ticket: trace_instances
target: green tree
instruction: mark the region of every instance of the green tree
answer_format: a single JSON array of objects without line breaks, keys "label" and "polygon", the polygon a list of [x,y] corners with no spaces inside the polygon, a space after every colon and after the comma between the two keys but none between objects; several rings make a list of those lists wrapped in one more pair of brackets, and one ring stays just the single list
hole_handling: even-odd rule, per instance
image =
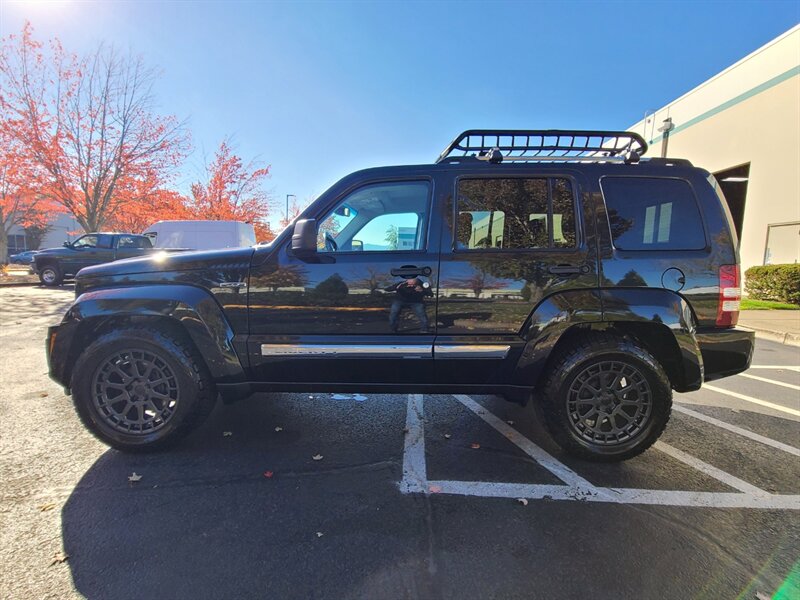
[{"label": "green tree", "polygon": [[385,241],[388,243],[391,250],[397,250],[399,246],[399,235],[398,226],[392,225],[386,230],[386,234]]}]

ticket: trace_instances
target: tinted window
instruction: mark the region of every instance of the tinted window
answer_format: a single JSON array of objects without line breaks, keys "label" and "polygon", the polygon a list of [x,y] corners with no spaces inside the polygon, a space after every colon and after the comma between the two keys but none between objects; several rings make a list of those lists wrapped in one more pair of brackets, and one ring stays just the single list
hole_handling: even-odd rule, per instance
[{"label": "tinted window", "polygon": [[120,236],[118,243],[118,248],[147,248],[151,247],[149,239],[143,237],[135,236]]},{"label": "tinted window", "polygon": [[78,248],[84,247],[89,248],[93,248],[97,247],[98,239],[98,235],[85,235],[80,238],[73,243],[73,247]]},{"label": "tinted window", "polygon": [[455,236],[457,248],[465,250],[496,249],[524,249],[576,247],[574,203],[572,186],[569,180],[561,178],[548,179],[544,178],[528,179],[517,178],[493,179],[460,180],[458,186],[457,220]]},{"label": "tinted window", "polygon": [[612,237],[616,247],[625,250],[654,250],[659,249],[682,250],[703,249],[706,245],[701,216],[692,189],[686,181],[676,179],[605,177],[600,181],[606,204]]},{"label": "tinted window", "polygon": [[98,235],[97,247],[107,249],[112,247],[113,239],[112,235],[103,234]]},{"label": "tinted window", "polygon": [[360,251],[407,251],[424,249],[423,231],[428,212],[429,183],[414,181],[410,182],[389,182],[366,186],[355,191],[342,200],[330,214],[320,223],[318,233],[318,251],[323,252]]}]

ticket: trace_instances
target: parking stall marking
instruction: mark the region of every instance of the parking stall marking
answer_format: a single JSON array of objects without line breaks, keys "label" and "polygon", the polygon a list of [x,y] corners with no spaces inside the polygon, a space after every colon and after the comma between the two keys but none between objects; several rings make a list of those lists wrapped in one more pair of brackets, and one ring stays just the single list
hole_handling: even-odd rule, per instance
[{"label": "parking stall marking", "polygon": [[[467,395],[454,395],[458,401],[508,439],[539,464],[563,481],[565,485],[445,480],[427,480],[424,441],[424,416],[423,395],[409,395],[405,449],[403,461],[403,478],[399,486],[403,493],[443,494],[495,498],[520,498],[565,501],[576,501],[688,507],[769,509],[800,510],[800,494],[772,494],[721,470],[663,442],[657,442],[655,447],[662,452],[740,491],[736,492],[713,492],[601,487],[595,486],[531,441]],[[763,437],[743,429],[751,439]],[[781,443],[765,437],[773,447]],[[725,423],[727,429],[737,430],[741,429]],[[682,408],[677,412],[695,413]]]},{"label": "parking stall marking", "polygon": [[715,392],[730,396],[738,399],[792,415],[800,417],[800,410],[794,409],[770,402],[721,388],[712,385],[704,384],[702,389],[706,389]]},{"label": "parking stall marking", "polygon": [[796,372],[800,372],[800,366],[780,365],[751,365],[748,369],[754,369],[777,370],[788,370]]},{"label": "parking stall marking", "polygon": [[406,493],[417,492],[427,492],[427,478],[425,454],[423,415],[423,398],[421,394],[409,394],[407,408],[405,435],[405,447],[403,463],[403,477],[400,490]]},{"label": "parking stall marking", "polygon": [[750,374],[746,373],[740,373],[739,376],[743,377],[784,387],[791,389],[800,391],[800,386],[784,382],[774,380]]},{"label": "parking stall marking", "polygon": [[690,416],[697,419],[716,426],[752,440],[775,448],[796,456],[800,457],[800,449],[784,443],[764,436],[720,420],[702,413],[692,410],[684,406],[677,404],[673,404],[673,411]]},{"label": "parking stall marking", "polygon": [[506,423],[485,409],[467,395],[455,395],[456,399],[500,433],[505,436],[529,456],[535,460],[542,466],[566,484],[588,490],[592,490],[594,486],[569,468],[558,461],[549,454]]},{"label": "parking stall marking", "polygon": [[657,440],[653,447],[679,461],[723,483],[728,486],[743,492],[756,495],[764,495],[769,493],[719,469],[670,445]]}]

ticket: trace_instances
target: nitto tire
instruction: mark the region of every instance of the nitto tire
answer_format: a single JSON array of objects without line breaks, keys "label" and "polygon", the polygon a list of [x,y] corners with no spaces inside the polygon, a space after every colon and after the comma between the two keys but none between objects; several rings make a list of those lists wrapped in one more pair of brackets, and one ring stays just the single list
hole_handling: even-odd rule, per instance
[{"label": "nitto tire", "polygon": [[39,270],[39,278],[42,284],[48,287],[53,287],[60,286],[63,281],[63,275],[57,265],[53,264],[44,264]]},{"label": "nitto tire", "polygon": [[555,358],[543,386],[544,397],[542,411],[547,427],[555,441],[568,453],[582,459],[599,462],[616,462],[632,458],[649,448],[662,434],[669,420],[672,403],[672,391],[668,378],[659,362],[646,350],[634,341],[618,336],[599,333],[589,333]]},{"label": "nitto tire", "polygon": [[101,337],[89,346],[78,359],[73,372],[72,387],[74,405],[83,424],[100,440],[113,448],[127,452],[149,452],[163,449],[174,444],[202,423],[212,410],[216,399],[216,390],[207,368],[188,341],[148,328],[131,328],[109,333]]}]

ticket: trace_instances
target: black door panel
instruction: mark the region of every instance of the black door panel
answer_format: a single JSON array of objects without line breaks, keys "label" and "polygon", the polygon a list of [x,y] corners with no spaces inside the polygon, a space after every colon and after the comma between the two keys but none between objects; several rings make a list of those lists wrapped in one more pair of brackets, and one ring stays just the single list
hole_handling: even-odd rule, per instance
[{"label": "black door panel", "polygon": [[[432,220],[429,205],[433,190],[432,181],[374,182],[350,192],[328,205],[328,214],[305,215],[320,222],[320,243],[316,254],[302,257],[292,254],[288,243],[276,250],[256,250],[249,285],[249,310],[250,332],[248,351],[255,378],[265,381],[335,383],[433,381],[433,347],[436,319],[435,295],[438,282],[438,222]],[[259,252],[270,252],[269,259],[259,260]],[[390,215],[400,213],[395,225]]]},{"label": "black door panel", "polygon": [[[580,177],[577,173],[532,168],[530,172],[518,170],[512,178],[507,175],[486,186],[467,186],[472,198],[458,202],[459,180],[452,181],[453,197],[447,209],[449,226],[443,227],[438,301],[436,346],[473,347],[474,353],[434,353],[437,377],[443,380],[470,383],[511,383],[524,341],[521,334],[526,323],[538,304],[546,297],[568,290],[597,287],[598,279],[593,227],[587,228],[584,223],[593,223],[591,206],[584,208],[578,197]],[[513,179],[538,180],[536,185],[519,185]],[[508,345],[509,351],[504,356],[496,349]],[[557,202],[554,196],[557,192],[562,195]],[[560,182],[558,188],[552,183],[554,179]],[[480,356],[494,357],[476,360]]]}]

